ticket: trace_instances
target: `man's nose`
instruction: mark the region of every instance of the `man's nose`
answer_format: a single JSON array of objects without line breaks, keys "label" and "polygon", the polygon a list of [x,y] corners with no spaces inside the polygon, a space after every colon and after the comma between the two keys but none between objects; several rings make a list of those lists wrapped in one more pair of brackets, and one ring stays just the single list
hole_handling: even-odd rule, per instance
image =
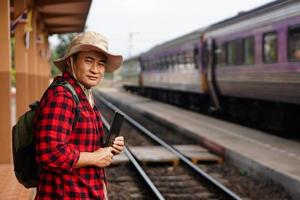
[{"label": "man's nose", "polygon": [[93,64],[90,70],[92,71],[90,72],[96,73],[100,73],[101,69],[101,68],[97,63],[93,63]]}]

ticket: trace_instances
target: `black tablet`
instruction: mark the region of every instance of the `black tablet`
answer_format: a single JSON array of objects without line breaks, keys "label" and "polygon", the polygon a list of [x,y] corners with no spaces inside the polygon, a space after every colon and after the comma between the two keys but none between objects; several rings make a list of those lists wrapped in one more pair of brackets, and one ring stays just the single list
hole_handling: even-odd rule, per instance
[{"label": "black tablet", "polygon": [[105,147],[112,146],[113,142],[115,138],[115,137],[119,136],[119,135],[121,128],[124,117],[125,116],[118,112],[115,112],[114,118],[111,126],[110,129],[109,133],[104,144]]}]

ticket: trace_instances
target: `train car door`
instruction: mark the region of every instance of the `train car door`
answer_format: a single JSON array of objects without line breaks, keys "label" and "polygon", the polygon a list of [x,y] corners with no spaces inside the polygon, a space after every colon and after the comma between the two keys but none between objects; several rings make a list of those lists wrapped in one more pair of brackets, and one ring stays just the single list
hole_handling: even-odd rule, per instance
[{"label": "train car door", "polygon": [[206,46],[208,53],[208,62],[206,66],[207,66],[207,72],[208,82],[209,94],[212,101],[212,105],[211,109],[215,111],[221,109],[218,92],[216,83],[215,74],[215,70],[216,66],[215,61],[215,52],[214,54],[215,48],[215,44],[214,40],[210,38],[209,40],[208,38],[206,45],[203,46]]}]

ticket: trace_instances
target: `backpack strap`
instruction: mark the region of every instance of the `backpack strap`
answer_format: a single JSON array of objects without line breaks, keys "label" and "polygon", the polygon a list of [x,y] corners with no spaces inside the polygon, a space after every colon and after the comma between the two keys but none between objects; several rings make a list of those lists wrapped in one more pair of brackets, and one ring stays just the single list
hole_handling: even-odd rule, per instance
[{"label": "backpack strap", "polygon": [[[72,95],[72,96],[76,103],[76,108],[75,117],[72,127],[73,125],[73,128],[77,121],[80,116],[81,110],[80,112],[79,103],[79,98],[74,88],[68,81],[59,79],[60,80],[53,81],[44,93],[41,99],[42,99],[50,88],[58,86],[62,86],[68,90]],[[37,101],[30,105],[31,110],[37,109],[40,105],[40,103],[41,102]],[[40,174],[42,170],[41,166],[38,166],[38,170],[37,174]]]},{"label": "backpack strap", "polygon": [[74,88],[68,81],[64,80],[56,80],[58,81],[54,81],[50,86],[51,87],[60,86],[58,85],[62,86],[68,90],[72,95],[72,96],[76,103],[76,109],[75,122],[77,118],[79,115],[80,117],[81,110],[80,112],[79,105],[79,98]]}]

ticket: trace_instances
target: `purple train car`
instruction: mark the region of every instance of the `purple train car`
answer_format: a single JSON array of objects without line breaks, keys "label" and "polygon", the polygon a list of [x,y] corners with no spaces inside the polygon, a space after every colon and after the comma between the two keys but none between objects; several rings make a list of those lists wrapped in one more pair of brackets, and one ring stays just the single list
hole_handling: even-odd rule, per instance
[{"label": "purple train car", "polygon": [[208,87],[206,77],[204,73],[204,67],[200,61],[200,56],[203,50],[203,46],[200,39],[204,29],[200,29],[193,32],[155,47],[140,56],[140,60],[142,68],[141,83],[145,93],[151,96],[166,99],[174,103],[187,104],[191,101],[193,96],[197,96],[198,94],[207,95]]},{"label": "purple train car", "polygon": [[262,122],[275,128],[280,127],[287,119],[292,120],[299,118],[300,102],[300,1],[286,0],[278,0],[265,5],[202,29],[197,30],[181,37],[157,46],[139,56],[141,66],[140,81],[140,88],[147,96],[151,96],[174,103],[205,109],[221,110],[231,113],[237,117],[247,115],[249,120]]},{"label": "purple train car", "polygon": [[300,92],[299,88],[300,80],[300,1],[278,1],[214,25],[206,32],[205,36],[212,47],[214,62],[210,64],[214,71],[214,76],[216,84],[214,89],[212,76],[209,76],[209,82],[210,88],[217,90],[221,96],[230,96],[243,98],[247,98],[295,104],[300,104]]}]

